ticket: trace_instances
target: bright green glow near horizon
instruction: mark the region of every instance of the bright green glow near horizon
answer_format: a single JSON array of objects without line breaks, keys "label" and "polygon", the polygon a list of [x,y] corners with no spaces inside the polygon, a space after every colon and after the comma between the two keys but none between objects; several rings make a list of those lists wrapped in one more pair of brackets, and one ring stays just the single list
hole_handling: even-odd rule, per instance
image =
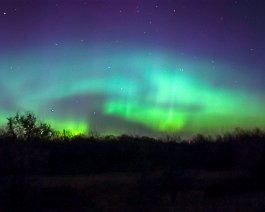
[{"label": "bright green glow near horizon", "polygon": [[[255,87],[255,76],[249,77],[243,74],[242,68],[233,64],[226,64],[221,61],[215,61],[185,57],[174,53],[133,48],[113,50],[98,46],[98,52],[94,52],[81,48],[62,47],[55,49],[37,49],[33,51],[17,53],[0,59],[0,71],[6,70],[4,77],[0,78],[1,93],[5,100],[0,101],[0,123],[4,124],[5,118],[19,111],[32,111],[43,121],[48,123],[57,130],[70,130],[74,134],[87,133],[96,126],[96,131],[106,133],[111,129],[115,132],[120,132],[119,126],[128,123],[149,129],[153,132],[174,132],[191,134],[200,132],[217,133],[223,130],[231,130],[237,127],[249,128],[256,127],[265,128],[265,94],[259,94]],[[114,126],[112,122],[118,117],[122,121]],[[106,123],[110,124],[103,129],[100,127]]]},{"label": "bright green glow near horizon", "polygon": [[[85,122],[76,121],[72,120],[65,120],[61,121],[54,119],[45,119],[45,121],[44,122],[50,125],[53,129],[62,133],[64,130],[71,133],[73,136],[87,133],[88,131],[89,133],[89,127],[87,123]],[[14,114],[6,114],[6,116],[2,115],[0,118],[1,122],[0,123],[0,127],[5,127],[7,122],[7,118],[10,117],[14,116]]]},{"label": "bright green glow near horizon", "polygon": [[85,122],[72,121],[68,121],[64,120],[65,121],[51,120],[47,120],[47,123],[51,125],[53,129],[57,130],[61,132],[64,130],[70,132],[73,136],[87,133],[88,131],[89,133],[89,128],[87,123]]}]

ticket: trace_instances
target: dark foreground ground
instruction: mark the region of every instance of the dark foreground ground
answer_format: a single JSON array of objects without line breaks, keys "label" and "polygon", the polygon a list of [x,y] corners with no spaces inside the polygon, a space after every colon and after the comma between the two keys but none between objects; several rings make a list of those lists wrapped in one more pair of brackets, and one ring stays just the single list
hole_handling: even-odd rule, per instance
[{"label": "dark foreground ground", "polygon": [[265,211],[265,190],[259,186],[259,183],[252,181],[241,173],[230,171],[214,172],[189,170],[174,178],[159,173],[145,174],[126,174],[122,173],[102,174],[87,176],[29,176],[25,177],[11,176],[1,177],[1,211]]},{"label": "dark foreground ground", "polygon": [[96,138],[92,137],[86,138],[79,137],[75,138],[58,140],[21,140],[4,136],[0,137],[0,211],[265,211],[265,133],[259,130],[246,132],[241,131],[214,138],[199,135],[188,141],[183,141],[171,139],[164,141],[143,137],[131,137],[127,136]]}]

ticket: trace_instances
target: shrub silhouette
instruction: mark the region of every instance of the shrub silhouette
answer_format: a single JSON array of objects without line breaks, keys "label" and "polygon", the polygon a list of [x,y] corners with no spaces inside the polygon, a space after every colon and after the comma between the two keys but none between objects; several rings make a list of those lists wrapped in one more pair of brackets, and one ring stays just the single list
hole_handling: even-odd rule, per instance
[{"label": "shrub silhouette", "polygon": [[16,113],[16,115],[12,117],[7,118],[8,121],[7,126],[6,132],[8,136],[14,137],[18,139],[26,140],[37,139],[50,139],[54,137],[55,135],[55,131],[48,124],[38,121],[35,115],[31,112],[26,112],[28,113],[22,114]]}]

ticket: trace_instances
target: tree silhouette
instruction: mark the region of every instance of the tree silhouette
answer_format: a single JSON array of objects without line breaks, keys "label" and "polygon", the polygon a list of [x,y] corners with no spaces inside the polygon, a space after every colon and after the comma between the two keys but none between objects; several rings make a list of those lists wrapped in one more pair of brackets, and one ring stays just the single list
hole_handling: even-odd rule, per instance
[{"label": "tree silhouette", "polygon": [[55,137],[55,131],[48,124],[38,121],[35,115],[31,112],[26,112],[28,113],[22,114],[16,113],[16,115],[12,117],[7,118],[8,122],[7,125],[7,129],[6,131],[9,136],[15,137],[19,139],[27,140],[39,138],[42,139],[51,139],[54,135]]}]

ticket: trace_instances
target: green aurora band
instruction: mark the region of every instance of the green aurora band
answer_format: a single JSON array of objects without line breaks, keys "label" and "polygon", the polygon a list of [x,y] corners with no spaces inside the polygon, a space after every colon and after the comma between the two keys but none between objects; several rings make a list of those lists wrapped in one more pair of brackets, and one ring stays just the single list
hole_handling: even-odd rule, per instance
[{"label": "green aurora band", "polygon": [[95,128],[95,121],[99,115],[96,130],[102,133],[130,133],[128,129],[119,128],[118,124],[114,126],[110,124],[101,129],[107,119],[118,118],[123,121],[120,125],[130,123],[147,129],[146,134],[151,135],[166,133],[192,134],[197,133],[221,133],[239,127],[245,128],[264,127],[265,123],[264,95],[254,89],[255,81],[259,78],[254,76],[250,77],[241,74],[242,67],[235,64],[229,64],[222,61],[214,61],[210,59],[190,57],[183,54],[151,49],[140,49],[134,48],[120,49],[113,49],[91,44],[88,49],[75,46],[62,46],[47,48],[41,48],[20,52],[10,55],[1,56],[0,63],[0,69],[6,73],[0,80],[2,101],[0,100],[1,123],[4,124],[6,118],[18,111],[32,111],[42,120],[48,122],[57,130],[68,129],[74,134],[86,133]]}]

